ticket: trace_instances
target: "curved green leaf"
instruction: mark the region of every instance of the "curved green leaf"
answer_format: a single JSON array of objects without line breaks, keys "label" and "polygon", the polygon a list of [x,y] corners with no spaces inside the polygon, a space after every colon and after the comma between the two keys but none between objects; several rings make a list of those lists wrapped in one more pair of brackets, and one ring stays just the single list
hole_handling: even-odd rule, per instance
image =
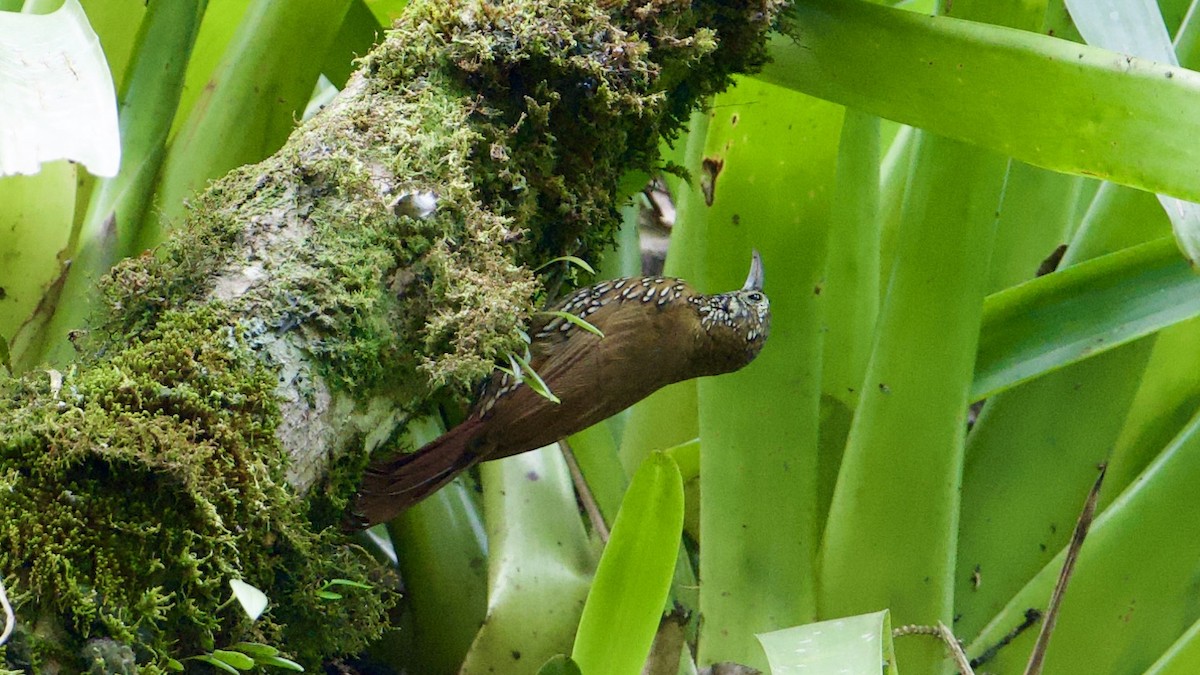
[{"label": "curved green leaf", "polygon": [[775,83],[1006,154],[1046,169],[1109,179],[1130,186],[1192,200],[1200,199],[1200,147],[1192,141],[1200,135],[1200,116],[1183,113],[1200,107],[1200,74],[1194,72],[1036,33],[943,17],[931,17],[857,1],[800,0],[793,5],[789,24],[792,35],[775,38],[771,62],[760,76]]},{"label": "curved green leaf", "polygon": [[655,453],[646,459],[634,476],[623,500],[601,559],[582,614],[571,657],[584,672],[617,675],[636,675],[641,672],[663,613],[673,575],[683,521],[683,487],[679,470],[671,459],[662,453]]},{"label": "curved green leaf", "polygon": [[1027,380],[1113,348],[1200,314],[1200,279],[1181,256],[1172,238],[1164,238],[1081,263],[992,295],[986,299],[971,400],[981,400]]}]

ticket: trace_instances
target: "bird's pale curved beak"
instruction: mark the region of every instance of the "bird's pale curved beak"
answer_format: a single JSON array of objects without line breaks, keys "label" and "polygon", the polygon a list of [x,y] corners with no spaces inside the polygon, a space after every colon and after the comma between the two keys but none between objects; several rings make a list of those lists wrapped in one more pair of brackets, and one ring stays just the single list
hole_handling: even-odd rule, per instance
[{"label": "bird's pale curved beak", "polygon": [[750,270],[744,286],[742,290],[757,290],[761,291],[763,289],[764,273],[760,253],[756,250],[752,250],[752,260]]}]

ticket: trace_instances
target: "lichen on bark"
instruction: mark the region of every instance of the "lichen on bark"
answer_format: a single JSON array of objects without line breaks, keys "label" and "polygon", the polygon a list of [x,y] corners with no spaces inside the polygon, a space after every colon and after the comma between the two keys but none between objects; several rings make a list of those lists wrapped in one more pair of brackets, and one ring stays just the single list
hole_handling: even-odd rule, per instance
[{"label": "lichen on bark", "polygon": [[[264,640],[309,663],[357,650],[382,632],[393,596],[373,561],[330,529],[371,451],[392,450],[408,419],[437,398],[463,401],[503,354],[522,348],[521,330],[542,295],[542,283],[573,274],[559,266],[535,275],[537,264],[564,253],[594,259],[613,240],[618,182],[628,172],[655,168],[658,138],[675,135],[694,106],[764,59],[764,37],[780,0],[651,0],[647,2],[416,0],[330,106],[295,132],[283,149],[257,165],[236,169],[194,200],[188,216],[157,251],[119,264],[102,285],[105,306],[82,341],[78,365],[60,376],[33,372],[0,388],[1,571],[17,595],[24,628],[4,653],[9,666],[80,668],[101,637],[125,644],[149,673],[167,662],[247,639]],[[273,602],[267,617],[251,624],[230,601],[228,580],[238,578],[264,589]],[[317,598],[316,589],[331,578],[373,579],[381,584],[334,604]]]}]

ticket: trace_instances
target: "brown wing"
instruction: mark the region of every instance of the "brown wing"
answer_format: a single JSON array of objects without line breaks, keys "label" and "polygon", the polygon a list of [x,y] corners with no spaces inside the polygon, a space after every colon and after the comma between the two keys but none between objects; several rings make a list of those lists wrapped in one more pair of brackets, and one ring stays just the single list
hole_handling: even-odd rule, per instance
[{"label": "brown wing", "polygon": [[688,301],[695,293],[680,280],[667,278],[636,278],[609,282],[582,291],[561,304],[562,309],[582,317],[604,332],[603,338],[558,317],[534,328],[531,365],[561,402],[556,405],[522,384],[497,397],[491,409],[479,411],[490,418],[488,440],[497,447],[491,458],[506,456],[549,444],[615,414],[686,373],[691,353],[697,340],[695,310]]}]

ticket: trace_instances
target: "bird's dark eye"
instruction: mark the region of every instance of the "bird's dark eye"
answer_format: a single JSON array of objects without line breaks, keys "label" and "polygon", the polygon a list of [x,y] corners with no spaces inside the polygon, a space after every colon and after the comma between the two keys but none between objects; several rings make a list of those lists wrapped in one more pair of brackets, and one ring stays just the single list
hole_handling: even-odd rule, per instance
[{"label": "bird's dark eye", "polygon": [[757,303],[761,302],[764,298],[763,294],[759,292],[755,291],[748,294],[747,297],[748,300],[753,303]]}]

